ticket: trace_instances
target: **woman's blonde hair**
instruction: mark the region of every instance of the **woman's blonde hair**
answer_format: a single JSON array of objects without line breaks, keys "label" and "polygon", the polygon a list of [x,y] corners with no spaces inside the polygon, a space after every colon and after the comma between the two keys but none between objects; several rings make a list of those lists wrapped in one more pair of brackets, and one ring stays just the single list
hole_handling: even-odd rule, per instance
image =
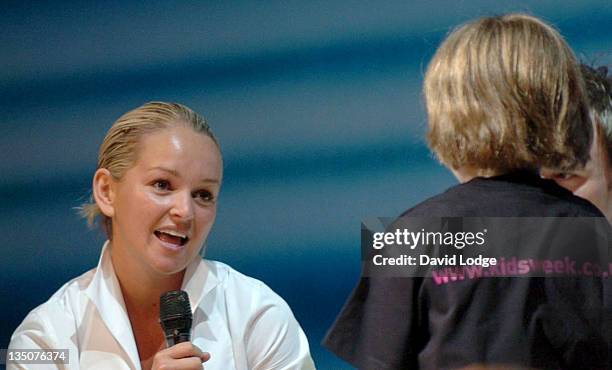
[{"label": "woman's blonde hair", "polygon": [[436,52],[427,69],[424,84],[424,94],[428,117],[428,145],[443,164],[455,170],[464,167],[475,168],[478,175],[487,175],[521,169],[536,169],[543,166],[568,169],[583,165],[588,159],[592,133],[583,81],[574,54],[556,30],[537,18],[522,14],[511,14],[501,16],[481,18],[460,26],[449,35]]},{"label": "woman's blonde hair", "polygon": [[[181,125],[192,128],[195,132],[204,134],[212,139],[218,147],[218,143],[204,118],[188,107],[178,103],[156,102],[149,102],[124,114],[115,121],[108,131],[99,149],[96,170],[102,168],[107,169],[114,180],[118,181],[122,179],[128,169],[134,165],[137,159],[139,150],[139,144],[143,136],[158,131]],[[87,221],[89,226],[93,226],[96,218],[100,218],[100,224],[109,239],[112,235],[112,224],[110,219],[102,213],[92,197],[88,202],[79,207],[79,212]]]}]

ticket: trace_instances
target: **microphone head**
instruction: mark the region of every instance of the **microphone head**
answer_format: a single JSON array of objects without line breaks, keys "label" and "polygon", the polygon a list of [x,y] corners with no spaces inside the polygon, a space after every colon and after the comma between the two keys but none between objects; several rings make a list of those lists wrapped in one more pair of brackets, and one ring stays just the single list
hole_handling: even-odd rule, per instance
[{"label": "microphone head", "polygon": [[179,290],[166,292],[160,296],[160,323],[165,335],[168,346],[172,346],[178,343],[190,340],[190,333],[192,322],[192,314],[188,295],[185,291]]}]

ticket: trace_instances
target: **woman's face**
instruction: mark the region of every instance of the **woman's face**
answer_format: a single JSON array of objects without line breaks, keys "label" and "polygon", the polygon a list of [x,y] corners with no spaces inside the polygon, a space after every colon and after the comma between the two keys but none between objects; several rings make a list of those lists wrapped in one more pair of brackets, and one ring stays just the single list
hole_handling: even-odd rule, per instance
[{"label": "woman's face", "polygon": [[213,224],[216,213],[216,203],[221,181],[221,160],[219,151],[212,139],[189,128],[179,125],[172,128],[145,135],[139,143],[139,155],[133,167],[128,170],[120,181],[112,181],[113,196],[112,235],[112,252],[114,261],[118,259],[124,269],[142,268],[156,274],[171,274],[182,271],[198,254]]}]

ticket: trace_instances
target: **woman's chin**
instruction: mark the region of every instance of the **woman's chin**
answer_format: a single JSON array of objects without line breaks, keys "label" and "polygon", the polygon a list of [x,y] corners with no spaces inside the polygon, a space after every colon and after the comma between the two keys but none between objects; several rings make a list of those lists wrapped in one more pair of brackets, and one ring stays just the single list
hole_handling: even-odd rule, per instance
[{"label": "woman's chin", "polygon": [[169,250],[164,247],[154,248],[158,250],[152,250],[148,257],[149,263],[154,270],[159,273],[165,275],[171,275],[184,270],[191,263],[193,259],[198,257],[197,251],[192,248],[188,248],[187,246],[183,246],[178,250]]},{"label": "woman's chin", "polygon": [[186,268],[190,261],[185,261],[185,258],[180,258],[176,256],[173,257],[156,255],[157,256],[150,256],[150,265],[154,271],[161,275],[172,275],[182,271]]}]

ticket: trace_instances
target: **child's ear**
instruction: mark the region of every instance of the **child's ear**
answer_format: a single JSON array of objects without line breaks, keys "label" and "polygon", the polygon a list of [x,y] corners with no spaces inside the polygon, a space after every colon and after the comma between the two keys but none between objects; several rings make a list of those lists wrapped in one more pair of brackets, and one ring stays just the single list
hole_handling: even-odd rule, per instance
[{"label": "child's ear", "polygon": [[540,172],[540,177],[546,179],[554,179],[554,178],[558,173],[559,172],[552,169],[546,168],[541,168],[539,172]]}]

